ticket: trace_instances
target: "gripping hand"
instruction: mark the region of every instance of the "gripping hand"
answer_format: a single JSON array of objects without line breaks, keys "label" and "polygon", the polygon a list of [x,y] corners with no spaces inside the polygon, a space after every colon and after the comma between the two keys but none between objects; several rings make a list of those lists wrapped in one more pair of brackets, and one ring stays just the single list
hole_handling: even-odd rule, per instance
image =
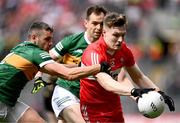
[{"label": "gripping hand", "polygon": [[50,85],[41,78],[43,77],[39,77],[37,78],[36,78],[34,82],[34,86],[31,92],[33,94],[37,93],[40,89],[48,85]]},{"label": "gripping hand", "polygon": [[164,93],[165,92],[159,91],[158,91],[162,96],[163,97],[165,102],[168,106],[170,111],[175,111],[175,107],[173,99],[169,96]]},{"label": "gripping hand", "polygon": [[140,89],[133,88],[131,91],[131,95],[135,97],[142,97],[142,94],[147,93],[150,91],[154,91],[156,89],[152,88],[148,88]]},{"label": "gripping hand", "polygon": [[104,72],[108,74],[110,74],[111,69],[110,65],[106,62],[102,62],[100,63],[101,67],[100,72]]}]

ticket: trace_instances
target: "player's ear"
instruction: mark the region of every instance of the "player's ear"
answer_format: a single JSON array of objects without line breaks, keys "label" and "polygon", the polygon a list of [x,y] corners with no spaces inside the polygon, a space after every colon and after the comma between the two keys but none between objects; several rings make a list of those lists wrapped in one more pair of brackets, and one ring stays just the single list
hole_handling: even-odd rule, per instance
[{"label": "player's ear", "polygon": [[36,38],[34,34],[30,34],[29,36],[28,34],[28,39],[32,40],[36,40],[34,39]]},{"label": "player's ear", "polygon": [[84,19],[84,25],[87,29],[88,25],[88,20],[86,19]]},{"label": "player's ear", "polygon": [[36,35],[32,34],[34,35],[31,35],[31,37],[34,41],[36,39]]},{"label": "player's ear", "polygon": [[104,35],[106,31],[104,27],[102,32]]}]

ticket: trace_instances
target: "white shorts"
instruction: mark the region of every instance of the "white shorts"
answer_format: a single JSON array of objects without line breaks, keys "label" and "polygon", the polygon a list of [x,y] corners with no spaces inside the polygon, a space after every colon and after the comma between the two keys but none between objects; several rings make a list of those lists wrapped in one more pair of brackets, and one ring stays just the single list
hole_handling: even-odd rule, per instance
[{"label": "white shorts", "polygon": [[54,92],[53,93],[51,102],[53,110],[57,118],[61,118],[61,113],[63,110],[64,109],[69,106],[73,104],[79,104],[80,101],[79,100],[76,96],[69,91],[57,85],[56,85],[54,89]]},{"label": "white shorts", "polygon": [[7,117],[8,122],[18,122],[18,121],[25,112],[29,107],[29,106],[22,102],[18,101],[17,101],[14,107],[7,106],[7,105],[1,102],[0,103],[0,108],[1,106],[0,111],[0,117],[6,119]]}]

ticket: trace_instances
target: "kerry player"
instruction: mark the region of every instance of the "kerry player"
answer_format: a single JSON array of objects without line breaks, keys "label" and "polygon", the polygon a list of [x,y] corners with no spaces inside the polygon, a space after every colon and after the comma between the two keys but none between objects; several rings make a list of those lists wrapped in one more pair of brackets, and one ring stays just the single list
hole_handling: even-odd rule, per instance
[{"label": "kerry player", "polygon": [[22,89],[29,80],[33,79],[35,74],[40,71],[53,75],[58,76],[65,79],[72,80],[91,75],[103,70],[104,64],[100,65],[100,64],[90,67],[68,68],[63,65],[56,62],[51,58],[48,52],[52,44],[53,33],[53,29],[47,24],[43,22],[34,22],[30,27],[28,34],[28,39],[14,47],[8,55],[1,61],[0,66],[0,117],[1,121],[8,117],[9,122],[32,122],[41,123],[45,122],[38,114],[35,110],[31,108],[27,105],[22,102],[18,101],[18,98]]}]

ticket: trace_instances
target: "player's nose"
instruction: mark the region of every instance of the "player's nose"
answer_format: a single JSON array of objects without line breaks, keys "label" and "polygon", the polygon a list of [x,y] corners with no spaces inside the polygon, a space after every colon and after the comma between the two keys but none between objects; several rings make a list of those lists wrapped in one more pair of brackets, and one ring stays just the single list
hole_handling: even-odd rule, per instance
[{"label": "player's nose", "polygon": [[122,42],[123,41],[123,37],[121,35],[118,39],[118,42]]}]

